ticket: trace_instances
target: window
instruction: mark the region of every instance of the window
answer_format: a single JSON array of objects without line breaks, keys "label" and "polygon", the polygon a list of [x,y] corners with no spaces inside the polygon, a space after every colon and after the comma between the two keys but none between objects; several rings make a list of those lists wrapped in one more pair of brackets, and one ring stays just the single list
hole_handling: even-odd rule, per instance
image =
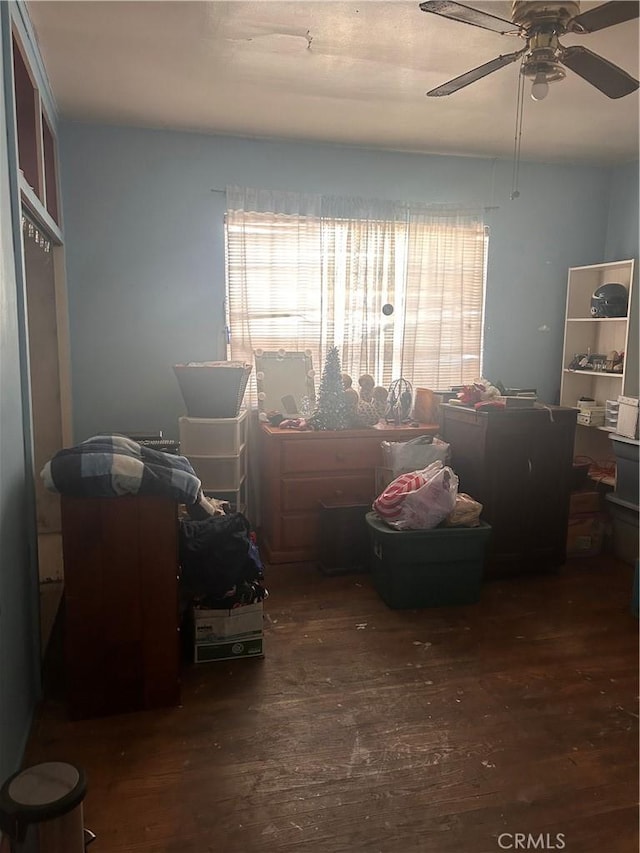
[{"label": "window", "polygon": [[418,387],[441,388],[471,382],[481,376],[482,331],[488,232],[478,215],[447,209],[416,208],[385,202],[321,199],[314,211],[281,212],[277,203],[267,205],[278,211],[248,209],[244,199],[228,204],[226,230],[227,293],[230,359],[253,362],[253,350],[310,350],[318,376],[323,368],[325,352],[332,344],[338,346],[343,370],[355,379],[367,372],[382,386],[402,376]]}]

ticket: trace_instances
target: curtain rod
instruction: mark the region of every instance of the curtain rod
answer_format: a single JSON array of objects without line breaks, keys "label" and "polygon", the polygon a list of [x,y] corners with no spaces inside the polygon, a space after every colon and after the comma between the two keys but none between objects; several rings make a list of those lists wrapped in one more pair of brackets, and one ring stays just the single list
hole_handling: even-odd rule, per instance
[{"label": "curtain rod", "polygon": [[[485,211],[489,211],[496,210],[500,209],[498,205],[489,206],[485,205],[479,205],[480,208]],[[215,188],[211,188],[210,191],[216,193],[221,193],[226,194],[226,189]],[[428,207],[430,205],[425,202],[420,202],[417,204],[421,204]],[[410,203],[404,202],[403,203],[410,207]],[[473,208],[458,208],[461,209],[475,209]],[[445,206],[447,206],[452,203],[445,203]]]}]

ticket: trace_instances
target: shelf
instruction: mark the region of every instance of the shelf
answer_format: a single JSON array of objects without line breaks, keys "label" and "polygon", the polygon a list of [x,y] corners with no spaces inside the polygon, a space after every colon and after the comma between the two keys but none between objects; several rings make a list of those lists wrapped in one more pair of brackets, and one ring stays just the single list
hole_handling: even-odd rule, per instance
[{"label": "shelf", "polygon": [[616,488],[615,487],[615,477],[593,475],[589,474],[588,478],[597,484],[602,484]]},{"label": "shelf", "polygon": [[[638,384],[638,364],[637,333],[633,322],[637,312],[637,297],[634,292],[634,259],[615,262],[568,268],[564,336],[561,366],[560,404],[574,408],[581,397],[591,398],[604,407],[608,400],[616,400],[621,395],[636,396]],[[612,456],[610,437],[613,431],[611,420],[605,419],[597,424],[577,424],[574,445],[574,456],[585,457],[594,460],[607,460]],[[626,317],[592,317],[591,310],[593,295],[598,288],[609,283],[621,284],[627,289],[629,306]],[[621,371],[604,370],[574,369],[582,355],[601,354],[605,357],[614,351],[625,355]],[[613,486],[615,481],[613,477],[595,475],[594,481]]]},{"label": "shelf", "polygon": [[578,323],[594,323],[603,324],[621,321],[626,322],[629,317],[625,316],[621,317],[601,318],[595,317],[567,318],[566,322],[571,323],[577,322]]},{"label": "shelf", "polygon": [[568,374],[581,375],[602,377],[617,378],[622,379],[624,374],[601,371],[577,370],[573,370],[568,368],[564,368],[563,372]]},{"label": "shelf", "polygon": [[12,40],[17,146],[20,190],[23,198],[57,240],[60,236],[60,208],[57,167],[57,144],[53,123],[46,114],[34,76],[29,66],[24,49],[18,35],[14,32]]},{"label": "shelf", "polygon": [[42,225],[53,239],[56,243],[62,244],[63,240],[63,235],[58,225],[51,217],[49,213],[44,207],[24,177],[25,176],[19,175],[19,185],[21,196],[21,200],[33,216],[37,224]]}]

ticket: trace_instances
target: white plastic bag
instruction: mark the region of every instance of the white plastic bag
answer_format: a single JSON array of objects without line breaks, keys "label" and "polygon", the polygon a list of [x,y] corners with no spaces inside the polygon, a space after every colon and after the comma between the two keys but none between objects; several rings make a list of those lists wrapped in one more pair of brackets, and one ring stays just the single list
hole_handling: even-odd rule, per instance
[{"label": "white plastic bag", "polygon": [[440,461],[436,461],[423,470],[404,474],[394,480],[374,502],[373,508],[387,523],[398,529],[429,529],[435,527],[449,515],[455,507],[458,488],[458,478],[450,467],[446,466]]},{"label": "white plastic bag", "polygon": [[400,474],[423,470],[433,462],[440,461],[444,464],[448,461],[450,445],[438,438],[426,435],[404,442],[381,442],[385,467],[392,468],[393,476],[397,478]]}]

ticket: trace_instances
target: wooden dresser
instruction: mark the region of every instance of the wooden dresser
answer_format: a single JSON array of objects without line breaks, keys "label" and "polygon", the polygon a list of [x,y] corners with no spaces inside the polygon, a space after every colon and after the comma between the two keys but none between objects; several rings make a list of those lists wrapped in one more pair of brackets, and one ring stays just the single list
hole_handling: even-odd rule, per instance
[{"label": "wooden dresser", "polygon": [[451,445],[451,466],[459,478],[459,491],[468,494],[483,504],[482,518],[492,526],[487,566],[489,574],[498,575],[557,568],[565,562],[574,441],[577,410],[553,406],[517,409],[492,409],[476,410],[444,403],[441,407],[442,430],[441,437]]},{"label": "wooden dresser", "polygon": [[260,437],[261,529],[261,546],[265,560],[271,564],[318,560],[320,528],[320,501],[343,499],[346,504],[371,504],[375,497],[375,468],[382,465],[381,441],[407,441],[421,435],[435,435],[439,429],[438,424],[394,427],[382,423],[367,429],[337,431],[301,432],[261,424]]}]

